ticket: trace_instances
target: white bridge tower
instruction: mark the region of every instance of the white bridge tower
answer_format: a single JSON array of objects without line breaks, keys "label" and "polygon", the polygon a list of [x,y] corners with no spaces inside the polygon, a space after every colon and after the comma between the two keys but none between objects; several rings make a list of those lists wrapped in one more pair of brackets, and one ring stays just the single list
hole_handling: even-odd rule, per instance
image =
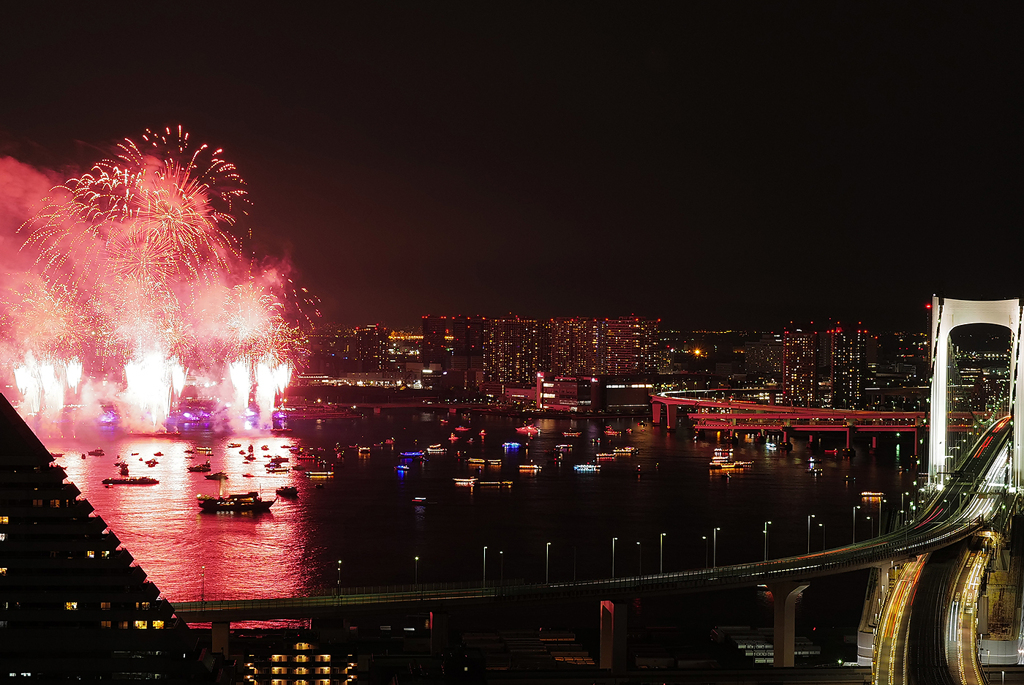
[{"label": "white bridge tower", "polygon": [[942,481],[940,473],[949,457],[947,448],[948,418],[947,395],[950,333],[955,327],[972,324],[992,324],[1005,327],[1011,331],[1009,391],[1011,424],[1013,432],[1011,462],[1012,466],[1011,489],[1016,492],[1024,481],[1024,466],[1021,455],[1024,438],[1024,420],[1017,420],[1016,414],[1024,410],[1024,367],[1021,363],[1021,342],[1022,310],[1020,299],[983,301],[958,300],[934,296],[932,302],[931,344],[932,348],[932,378],[929,421],[928,480],[929,487],[937,487]]}]

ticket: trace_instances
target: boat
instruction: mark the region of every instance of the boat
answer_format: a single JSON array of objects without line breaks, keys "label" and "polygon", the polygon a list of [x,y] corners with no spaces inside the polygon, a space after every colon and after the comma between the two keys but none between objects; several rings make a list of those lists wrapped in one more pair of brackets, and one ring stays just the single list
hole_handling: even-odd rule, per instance
[{"label": "boat", "polygon": [[823,454],[832,455],[837,455],[838,453],[838,449],[825,449]]},{"label": "boat", "polygon": [[476,484],[481,487],[492,487],[511,488],[513,484],[513,481],[481,481]]},{"label": "boat", "polygon": [[456,431],[463,432],[471,430],[469,429],[471,428],[464,426],[458,426],[453,429]]},{"label": "boat", "polygon": [[53,458],[61,458],[63,457],[63,453],[59,452],[52,452],[50,453]]},{"label": "boat", "polygon": [[228,479],[228,475],[222,471],[210,474],[205,476],[206,479],[213,480],[224,480]]},{"label": "boat", "polygon": [[251,478],[255,476],[251,473],[244,473],[242,477],[245,478]]},{"label": "boat", "polygon": [[616,455],[613,453],[598,453],[595,455],[597,461],[613,461],[616,459]]},{"label": "boat", "polygon": [[478,479],[474,477],[468,478],[453,478],[453,482],[458,486],[464,486],[471,487],[475,485],[478,481]]},{"label": "boat", "polygon": [[713,470],[722,469],[730,469],[747,468],[753,465],[753,461],[716,461],[709,462],[709,468]]},{"label": "boat", "polygon": [[209,459],[203,464],[186,467],[189,472],[210,472],[212,469]]},{"label": "boat", "polygon": [[152,467],[153,467],[159,463],[156,459],[150,459],[145,462],[147,466]]},{"label": "boat", "polygon": [[563,431],[562,433],[563,437],[579,437],[583,434],[582,433],[577,431]]},{"label": "boat", "polygon": [[410,467],[409,466],[408,464],[399,464],[394,467],[396,471],[408,471]]},{"label": "boat", "polygon": [[95,449],[87,452],[88,455],[95,456],[103,456],[104,454],[104,450],[102,449]]},{"label": "boat", "polygon": [[447,450],[440,444],[430,445],[425,451],[429,454],[444,454]]},{"label": "boat", "polygon": [[266,467],[266,473],[287,473],[289,470],[289,468],[278,464],[268,464]]},{"label": "boat", "polygon": [[573,467],[575,471],[582,472],[596,472],[600,471],[601,466],[598,464],[585,463],[583,464],[577,464]]},{"label": "boat", "polygon": [[159,484],[159,479],[142,476],[140,477],[130,477],[108,478],[101,481],[105,485],[150,485]]},{"label": "boat", "polygon": [[501,446],[507,451],[514,451],[520,449],[522,443],[514,442],[506,442]]},{"label": "boat", "polygon": [[276,489],[276,493],[281,496],[286,497],[298,497],[298,491],[296,486],[281,486]]},{"label": "boat", "polygon": [[260,449],[266,451],[267,451],[270,449],[268,445],[262,445]]},{"label": "boat", "polygon": [[213,448],[208,446],[199,446],[194,448],[194,451],[200,453],[209,455],[213,455]]},{"label": "boat", "polygon": [[428,499],[425,497],[420,496],[411,498],[414,505],[421,506],[429,504],[436,504],[436,502]]},{"label": "boat", "polygon": [[538,472],[542,469],[542,465],[532,464],[523,464],[519,465],[519,470],[522,472]]},{"label": "boat", "polygon": [[541,430],[531,423],[527,425],[518,427],[516,429],[517,432],[533,436],[540,434]]},{"label": "boat", "polygon": [[468,459],[468,463],[474,465],[482,465],[486,463],[485,458],[479,458],[476,457]]},{"label": "boat", "polygon": [[616,430],[610,427],[609,427],[604,430],[604,435],[614,437],[621,435],[621,431]]},{"label": "boat", "polygon": [[242,494],[232,494],[221,497],[214,497],[201,494],[197,496],[198,503],[202,510],[208,512],[219,512],[223,511],[238,512],[261,512],[268,511],[277,500],[264,501],[256,491]]},{"label": "boat", "polygon": [[632,446],[615,447],[612,451],[616,454],[621,454],[630,455],[634,454],[637,450],[637,448]]},{"label": "boat", "polygon": [[163,453],[159,451],[154,453],[154,456],[163,456]]},{"label": "boat", "polygon": [[482,437],[486,436],[486,431],[483,429],[482,428],[479,432],[479,436]]},{"label": "boat", "polygon": [[449,438],[449,441],[454,442],[459,440],[459,437],[452,433]]},{"label": "boat", "polygon": [[424,453],[421,451],[410,451],[408,452],[401,452],[400,455],[404,457],[422,457]]},{"label": "boat", "polygon": [[358,453],[361,454],[369,454],[371,450],[370,447],[366,446],[360,446],[358,449]]},{"label": "boat", "polygon": [[305,474],[308,478],[315,479],[331,478],[335,475],[333,471],[306,471]]},{"label": "boat", "polygon": [[241,447],[241,443],[237,443],[233,442],[232,443],[228,443],[227,448],[232,449]]},{"label": "boat", "polygon": [[491,466],[500,466],[503,460],[499,459],[487,459],[487,464]]}]

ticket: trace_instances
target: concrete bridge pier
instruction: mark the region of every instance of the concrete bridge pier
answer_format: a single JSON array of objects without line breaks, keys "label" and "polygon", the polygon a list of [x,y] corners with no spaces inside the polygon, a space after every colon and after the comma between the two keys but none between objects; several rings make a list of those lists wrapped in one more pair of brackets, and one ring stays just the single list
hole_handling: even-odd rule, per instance
[{"label": "concrete bridge pier", "polygon": [[429,616],[430,634],[430,647],[432,656],[440,656],[448,646],[448,613],[431,611]]},{"label": "concrete bridge pier", "polygon": [[227,657],[229,653],[230,622],[211,622],[212,652],[218,652]]},{"label": "concrete bridge pier", "polygon": [[666,420],[666,429],[670,432],[675,432],[677,423],[677,409],[676,405],[666,405],[666,411],[667,415]]},{"label": "concrete bridge pier", "polygon": [[662,406],[664,406],[664,403],[658,402],[652,402],[651,406],[652,410],[652,426],[656,426],[660,425],[661,421],[661,414]]},{"label": "concrete bridge pier", "polygon": [[773,597],[774,605],[774,647],[773,666],[778,667],[793,667],[795,662],[794,648],[795,644],[795,604],[797,595],[809,586],[809,582],[787,581],[780,581],[767,584]]},{"label": "concrete bridge pier", "polygon": [[625,674],[627,663],[627,606],[626,602],[603,600],[600,606],[600,644],[599,665],[601,669],[609,670],[614,674]]}]

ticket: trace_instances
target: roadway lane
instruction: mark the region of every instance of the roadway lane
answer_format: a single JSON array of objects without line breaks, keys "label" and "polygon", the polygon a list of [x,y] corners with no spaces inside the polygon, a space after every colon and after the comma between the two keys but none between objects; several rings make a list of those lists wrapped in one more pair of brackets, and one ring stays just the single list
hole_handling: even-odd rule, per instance
[{"label": "roadway lane", "polygon": [[988,562],[988,552],[982,541],[976,538],[971,541],[971,550],[959,571],[948,613],[947,625],[950,633],[946,638],[946,655],[954,681],[963,685],[983,685],[986,681],[983,676],[978,657],[976,613],[977,598],[983,574]]},{"label": "roadway lane", "polygon": [[876,685],[904,685],[908,682],[907,675],[907,637],[911,615],[911,605],[917,588],[917,584],[927,559],[927,554],[903,565],[900,570],[898,579],[890,591],[876,634],[876,644],[873,666],[874,676],[872,682]]}]

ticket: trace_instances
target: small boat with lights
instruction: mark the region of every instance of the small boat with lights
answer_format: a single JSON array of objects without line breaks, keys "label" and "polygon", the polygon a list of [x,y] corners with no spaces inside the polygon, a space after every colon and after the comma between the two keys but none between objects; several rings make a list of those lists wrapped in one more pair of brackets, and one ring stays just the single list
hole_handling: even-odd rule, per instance
[{"label": "small boat with lights", "polygon": [[456,431],[463,432],[471,430],[469,429],[471,428],[464,426],[458,426],[453,429]]},{"label": "small boat with lights", "polygon": [[534,464],[523,464],[519,465],[520,472],[530,472],[535,473],[541,471],[542,466],[538,464]]},{"label": "small boat with lights", "polygon": [[306,471],[305,474],[308,478],[313,479],[320,479],[333,478],[335,472],[331,470],[329,471]]},{"label": "small boat with lights", "polygon": [[598,472],[601,468],[600,464],[585,463],[583,464],[577,464],[573,467],[575,471],[580,472]]},{"label": "small boat with lights", "polygon": [[228,443],[227,448],[231,449],[238,448],[242,446],[241,443],[231,442],[233,443]]},{"label": "small boat with lights", "polygon": [[506,442],[501,446],[507,451],[513,451],[518,450],[522,447],[521,443],[515,442]]},{"label": "small boat with lights", "polygon": [[483,458],[479,458],[475,457],[467,460],[469,464],[474,465],[484,465],[487,461]]},{"label": "small boat with lights", "polygon": [[583,434],[578,431],[563,431],[562,433],[563,437],[571,438],[572,437],[579,437]]},{"label": "small boat with lights", "polygon": [[101,481],[105,485],[152,485],[159,484],[159,480],[151,477],[140,476],[138,477],[130,477],[108,478]]},{"label": "small boat with lights", "polygon": [[529,424],[515,428],[517,432],[531,436],[535,436],[540,434],[541,430],[533,424]]},{"label": "small boat with lights", "polygon": [[198,503],[204,512],[248,512],[259,513],[267,511],[277,500],[264,501],[256,491],[242,494],[233,494],[221,497],[215,497],[201,494],[197,496]]},{"label": "small boat with lights", "polygon": [[208,459],[205,463],[197,465],[190,466],[186,467],[189,472],[208,472],[213,471],[209,460]]},{"label": "small boat with lights", "polygon": [[93,456],[103,456],[104,454],[104,450],[102,449],[95,449],[87,452],[88,455]]},{"label": "small boat with lights", "polygon": [[296,486],[281,486],[276,489],[276,494],[283,497],[291,497],[293,498],[298,496],[298,491]]},{"label": "small boat with lights", "polygon": [[408,464],[399,464],[394,467],[396,471],[405,472],[403,471],[408,471],[410,468]]},{"label": "small boat with lights", "polygon": [[223,471],[218,472],[209,474],[205,476],[206,479],[211,480],[226,480],[230,477]]},{"label": "small boat with lights", "polygon": [[513,481],[480,481],[476,484],[480,487],[501,488],[511,488],[513,484]]},{"label": "small boat with lights", "polygon": [[444,454],[447,450],[440,444],[435,444],[430,446],[426,449],[426,453],[431,454]]},{"label": "small boat with lights", "polygon": [[473,487],[478,481],[478,479],[474,477],[468,478],[453,478],[453,482],[458,486],[469,487]]}]

